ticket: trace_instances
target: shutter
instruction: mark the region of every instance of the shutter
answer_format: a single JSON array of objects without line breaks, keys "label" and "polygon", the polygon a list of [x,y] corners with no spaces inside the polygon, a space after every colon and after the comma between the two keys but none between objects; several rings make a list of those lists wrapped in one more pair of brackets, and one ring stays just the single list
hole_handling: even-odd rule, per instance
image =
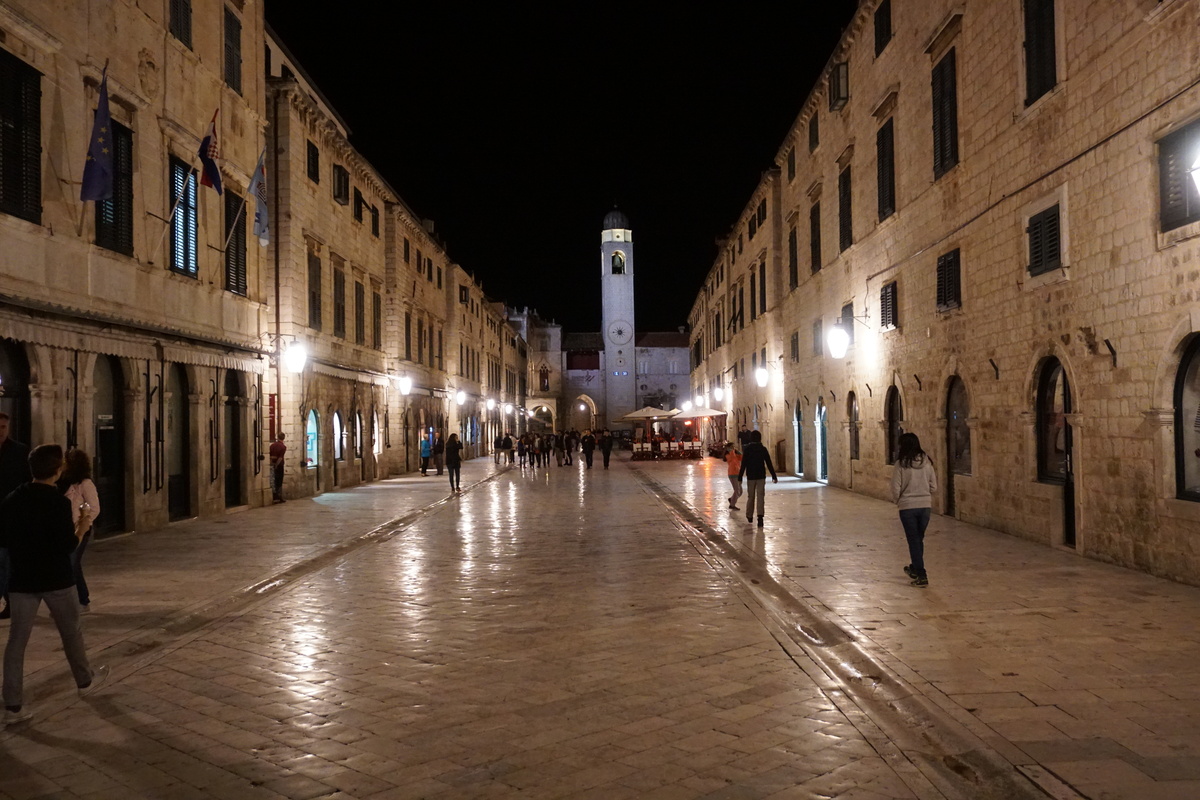
[{"label": "shutter", "polygon": [[875,39],[875,52],[876,58],[881,54],[892,37],[890,5],[890,0],[883,0],[876,10],[874,17]]},{"label": "shutter", "polygon": [[0,211],[39,224],[41,220],[41,190],[40,73],[9,53],[0,50]]},{"label": "shutter", "polygon": [[372,345],[374,349],[382,349],[382,300],[380,292],[373,292]]},{"label": "shutter", "polygon": [[960,250],[957,249],[939,256],[937,263],[937,310],[946,310],[961,306],[960,261]]},{"label": "shutter", "polygon": [[133,192],[132,169],[132,131],[118,123],[112,122],[111,138],[113,149],[113,195],[111,199],[95,202],[96,245],[129,256],[133,256],[133,213],[132,206]]},{"label": "shutter", "polygon": [[191,0],[171,0],[170,11],[170,33],[190,49],[192,48]]},{"label": "shutter", "polygon": [[892,215],[895,209],[894,140],[894,128],[892,118],[888,120],[877,132],[877,171],[879,220],[881,221]]},{"label": "shutter", "polygon": [[840,250],[845,251],[853,244],[852,219],[851,169],[848,165],[841,173],[839,177],[839,240]]},{"label": "shutter", "polygon": [[345,339],[346,332],[345,323],[345,274],[343,270],[334,269],[334,335]]},{"label": "shutter", "polygon": [[820,216],[820,208],[819,203],[814,203],[810,210],[810,242],[811,270],[814,274],[821,269],[821,239]]},{"label": "shutter", "polygon": [[355,282],[355,343],[361,345],[365,344],[365,289],[363,283]]},{"label": "shutter", "polygon": [[224,257],[225,261],[225,287],[227,291],[242,295],[246,295],[246,212],[244,200],[231,190],[225,189],[225,234],[227,241]]},{"label": "shutter", "polygon": [[322,323],[322,315],[321,300],[322,296],[321,275],[321,260],[316,254],[308,253],[308,283],[309,305],[309,327],[320,331]]},{"label": "shutter", "polygon": [[237,16],[227,7],[224,15],[225,25],[224,62],[225,80],[226,84],[240,94],[242,87],[241,74],[242,70],[241,45],[241,23]]},{"label": "shutter", "polygon": [[894,298],[895,282],[884,285],[881,289],[880,298],[880,321],[881,329],[886,329],[895,327],[894,316]]},{"label": "shutter", "polygon": [[759,264],[759,301],[760,313],[766,314],[767,306],[767,292],[766,269],[766,262],[764,261]]},{"label": "shutter", "polygon": [[756,319],[757,315],[757,304],[756,281],[756,277],[752,272],[749,279],[749,285],[751,301],[750,315],[752,320]]},{"label": "shutter", "polygon": [[1028,229],[1030,257],[1029,271],[1031,275],[1037,275],[1061,267],[1059,206],[1056,205],[1031,217]]},{"label": "shutter", "polygon": [[1053,88],[1056,83],[1056,54],[1054,8],[1054,0],[1024,0],[1025,32],[1025,52],[1027,89],[1026,106],[1030,105]]},{"label": "shutter", "polygon": [[788,246],[789,272],[789,285],[792,289],[798,286],[798,263],[797,230],[793,225],[789,232]]},{"label": "shutter", "polygon": [[307,173],[309,178],[316,183],[320,183],[320,159],[318,147],[312,142],[308,140],[307,145]]},{"label": "shutter", "polygon": [[956,64],[955,50],[951,49],[935,67],[932,76],[933,135],[934,167],[935,179],[941,176],[958,162],[957,135]]},{"label": "shutter", "polygon": [[819,145],[819,118],[815,112],[809,121],[808,131],[809,137],[809,148],[810,152],[815,151]]},{"label": "shutter", "polygon": [[1200,135],[1200,122],[1177,131],[1159,141],[1160,213],[1160,227],[1165,232],[1200,219],[1200,195],[1190,174],[1191,167],[1199,160],[1195,143]]}]

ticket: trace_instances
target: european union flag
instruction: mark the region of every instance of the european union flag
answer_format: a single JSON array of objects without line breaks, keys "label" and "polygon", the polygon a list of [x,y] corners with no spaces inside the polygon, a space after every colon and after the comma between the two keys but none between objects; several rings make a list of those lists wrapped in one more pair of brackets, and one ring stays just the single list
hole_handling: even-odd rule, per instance
[{"label": "european union flag", "polygon": [[89,142],[80,195],[82,201],[99,201],[111,199],[113,195],[114,175],[114,149],[107,83],[107,69],[105,68],[99,88],[99,100],[95,115],[93,128]]}]

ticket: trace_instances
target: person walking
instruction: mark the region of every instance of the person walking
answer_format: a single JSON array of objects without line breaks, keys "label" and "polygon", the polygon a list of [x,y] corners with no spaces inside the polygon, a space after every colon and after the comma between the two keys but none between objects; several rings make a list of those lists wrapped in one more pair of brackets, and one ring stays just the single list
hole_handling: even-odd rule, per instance
[{"label": "person walking", "polygon": [[755,430],[750,433],[742,454],[742,461],[738,476],[739,480],[744,476],[747,483],[747,501],[746,514],[747,522],[752,522],[756,501],[757,503],[757,527],[764,527],[765,505],[765,484],[766,470],[770,472],[773,482],[777,483],[778,479],[767,448],[763,445],[761,431]]},{"label": "person walking", "polygon": [[509,431],[504,434],[502,448],[505,454],[505,462],[510,465],[514,463],[514,444],[512,435]]},{"label": "person walking", "polygon": [[283,495],[283,487],[285,458],[287,447],[284,442],[285,434],[281,431],[277,437],[276,441],[269,446],[269,456],[272,474],[273,505],[285,502]]},{"label": "person walking", "polygon": [[744,454],[745,447],[751,442],[751,431],[748,430],[744,424],[740,425],[737,435],[738,447]]},{"label": "person walking", "polygon": [[562,467],[564,463],[564,454],[565,442],[563,433],[560,432],[554,435],[555,444],[554,449],[557,466]]},{"label": "person walking", "polygon": [[92,478],[91,460],[86,452],[76,449],[66,455],[64,472],[58,482],[58,487],[71,503],[73,524],[78,528],[84,528],[84,533],[71,556],[76,591],[81,611],[86,613],[90,608],[90,595],[82,568],[82,557],[93,536],[93,523],[98,518],[101,508],[96,488]]},{"label": "person walking", "polygon": [[34,449],[28,460],[33,480],[16,489],[0,503],[0,547],[8,548],[11,565],[10,595],[12,610],[12,621],[4,654],[2,696],[5,709],[4,720],[7,725],[30,720],[31,714],[23,705],[23,674],[25,650],[41,603],[45,602],[56,626],[76,685],[81,695],[89,694],[101,686],[107,677],[107,667],[92,668],[89,662],[82,633],[71,556],[87,529],[72,523],[71,503],[55,486],[64,468],[63,448],[58,445],[43,445]]},{"label": "person walking", "polygon": [[504,448],[504,437],[500,435],[497,435],[493,443],[493,447],[494,465],[500,465],[501,461],[501,455]]},{"label": "person walking", "polygon": [[564,463],[567,465],[573,465],[573,454],[576,444],[576,436],[573,429],[564,434]]},{"label": "person walking", "polygon": [[421,467],[421,473],[424,478],[427,474],[430,459],[432,455],[432,445],[427,433],[422,433],[420,445]]},{"label": "person walking", "polygon": [[580,440],[580,445],[586,464],[587,469],[591,469],[593,465],[593,456],[596,445],[596,439],[590,429],[586,429]]},{"label": "person walking", "polygon": [[912,585],[921,587],[929,585],[924,559],[924,536],[931,517],[932,495],[938,491],[937,477],[929,458],[922,449],[917,434],[904,433],[899,437],[897,458],[891,482],[892,501],[898,506],[900,520],[906,537],[910,555],[910,564],[904,567],[904,572],[911,580]]},{"label": "person walking", "polygon": [[431,448],[433,463],[436,470],[436,474],[440,477],[443,473],[444,467],[444,460],[445,444],[442,439],[441,432],[439,431],[434,433],[434,437]]},{"label": "person walking", "polygon": [[517,458],[519,466],[524,467],[526,463],[527,445],[527,435],[523,435],[518,437],[516,445]]},{"label": "person walking", "polygon": [[741,476],[742,455],[734,447],[733,442],[727,442],[725,446],[725,454],[724,459],[727,463],[728,477],[734,492],[728,500],[728,505],[731,510],[740,510],[736,504],[743,493]]},{"label": "person walking", "polygon": [[604,429],[601,434],[598,445],[602,455],[603,465],[604,469],[609,469],[610,458],[614,443],[613,437],[608,429]]},{"label": "person walking", "polygon": [[[30,449],[27,445],[9,437],[11,419],[7,413],[0,412],[0,502],[18,487],[32,479],[28,461]],[[8,553],[0,547],[0,595],[4,600],[5,606],[0,612],[0,619],[10,619],[11,611],[8,604],[8,578],[9,574]]]},{"label": "person walking", "polygon": [[452,493],[460,493],[462,453],[463,446],[458,437],[457,433],[452,433],[445,445],[445,462],[449,478]]}]

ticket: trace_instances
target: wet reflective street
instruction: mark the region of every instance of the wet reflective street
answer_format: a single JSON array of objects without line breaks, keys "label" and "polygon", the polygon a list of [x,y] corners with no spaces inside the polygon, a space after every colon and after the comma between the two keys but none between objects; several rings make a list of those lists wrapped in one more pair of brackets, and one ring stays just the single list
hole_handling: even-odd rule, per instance
[{"label": "wet reflective street", "polygon": [[1200,657],[1193,621],[1200,592],[936,517],[927,542],[931,587],[911,588],[901,572],[905,543],[890,505],[792,479],[767,487],[767,527],[758,530],[728,508],[722,462],[703,462],[502,470],[483,459],[465,464],[462,496],[447,498],[445,478],[407,478],[99,543],[88,554],[93,603],[85,628],[94,661],[113,665],[112,685],[86,700],[76,699],[49,620],[40,620],[27,658],[27,701],[35,719],[0,732],[0,797],[11,798],[746,798],[992,798],[1053,797],[1182,798],[1200,794],[1200,714],[1194,680]]}]

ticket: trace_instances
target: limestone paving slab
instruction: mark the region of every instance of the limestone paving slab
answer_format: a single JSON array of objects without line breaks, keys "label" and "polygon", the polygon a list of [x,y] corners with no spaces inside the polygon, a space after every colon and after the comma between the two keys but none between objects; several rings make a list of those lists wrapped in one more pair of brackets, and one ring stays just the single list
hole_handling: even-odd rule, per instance
[{"label": "limestone paving slab", "polygon": [[[0,797],[458,798],[463,797],[718,797],[935,798],[930,786],[907,784],[803,668],[686,539],[625,467],[506,470],[488,481],[491,463],[468,462],[463,482],[483,482],[446,503],[434,478],[404,479],[235,515],[237,523],[199,521],[97,545],[87,564],[95,609],[86,619],[93,650],[121,653],[110,688],[75,702],[48,624],[39,624],[30,657],[29,703],[37,717],[0,733]],[[391,535],[348,551],[258,600],[227,608],[218,601],[389,521],[420,504],[431,509]],[[207,623],[130,656],[117,645],[197,606],[217,608]]]}]

